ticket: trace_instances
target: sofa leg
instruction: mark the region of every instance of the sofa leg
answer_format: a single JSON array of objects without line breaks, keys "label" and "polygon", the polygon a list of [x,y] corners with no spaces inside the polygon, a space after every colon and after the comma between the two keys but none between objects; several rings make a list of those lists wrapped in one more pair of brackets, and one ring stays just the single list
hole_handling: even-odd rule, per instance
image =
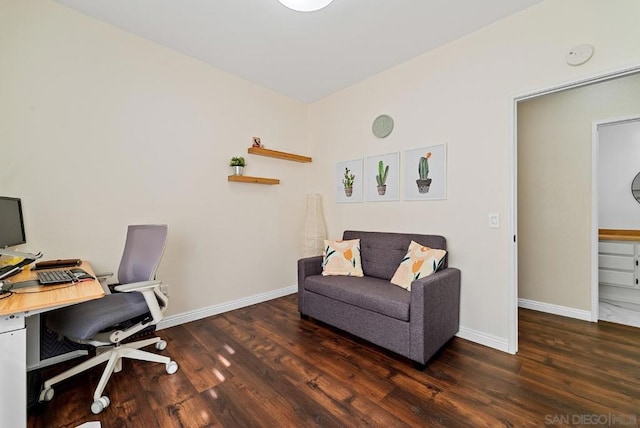
[{"label": "sofa leg", "polygon": [[309,316],[302,313],[300,313],[300,318],[303,320],[307,320],[307,322],[310,318]]},{"label": "sofa leg", "polygon": [[425,367],[426,369],[426,364],[424,364],[417,362],[413,361],[413,367],[418,371],[424,371]]}]

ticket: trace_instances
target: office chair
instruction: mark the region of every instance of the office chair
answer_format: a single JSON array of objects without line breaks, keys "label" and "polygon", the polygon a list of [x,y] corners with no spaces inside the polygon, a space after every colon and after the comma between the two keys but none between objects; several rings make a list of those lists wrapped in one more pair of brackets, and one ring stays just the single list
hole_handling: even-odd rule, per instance
[{"label": "office chair", "polygon": [[47,327],[59,335],[77,343],[90,345],[96,347],[96,355],[80,364],[46,381],[40,393],[39,402],[50,401],[54,395],[53,385],[89,369],[106,361],[107,363],[94,394],[91,409],[94,414],[102,412],[110,403],[110,399],[102,394],[113,372],[120,372],[122,368],[122,358],[128,358],[165,364],[167,374],[174,374],[178,369],[178,364],[167,357],[139,349],[155,343],[156,350],[165,350],[167,343],[158,337],[123,344],[124,340],[150,327],[154,328],[162,320],[169,299],[160,291],[161,281],[155,280],[155,274],[163,254],[167,236],[167,225],[137,225],[128,227],[125,246],[118,272],[118,280],[120,284],[115,287],[115,293],[106,295],[102,298],[67,307],[51,312],[47,318]]}]

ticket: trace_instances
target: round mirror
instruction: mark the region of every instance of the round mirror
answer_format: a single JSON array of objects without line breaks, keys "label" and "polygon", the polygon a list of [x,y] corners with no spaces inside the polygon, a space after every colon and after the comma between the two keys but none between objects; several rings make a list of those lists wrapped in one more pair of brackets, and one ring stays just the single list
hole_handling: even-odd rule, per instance
[{"label": "round mirror", "polygon": [[633,197],[640,203],[640,173],[638,173],[635,177],[632,183],[631,188]]}]

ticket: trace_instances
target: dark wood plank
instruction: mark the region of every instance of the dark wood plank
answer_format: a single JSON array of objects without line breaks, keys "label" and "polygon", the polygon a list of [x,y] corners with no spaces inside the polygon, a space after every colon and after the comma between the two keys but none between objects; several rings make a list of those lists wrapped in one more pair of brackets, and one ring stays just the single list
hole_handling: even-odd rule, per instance
[{"label": "dark wood plank", "polygon": [[211,354],[207,348],[195,337],[189,329],[185,329],[181,325],[162,333],[163,339],[167,341],[171,356],[175,361],[179,362],[180,370],[189,373],[188,379],[198,393],[208,390],[223,382],[218,374],[223,365],[216,354]]},{"label": "dark wood plank", "polygon": [[[245,343],[253,336],[250,328],[246,330],[238,328],[230,329],[234,325],[233,314],[225,314],[215,321],[226,320],[226,329],[219,328],[210,322],[202,325],[204,331],[209,332],[209,337],[199,339],[210,343],[216,348],[228,346],[235,350],[234,360],[241,360],[240,364],[231,364],[227,369],[235,376],[240,378],[250,396],[258,397],[262,402],[262,411],[269,412],[256,419],[262,421],[270,421],[271,425],[280,424],[282,420],[290,420],[294,426],[300,423],[306,426],[317,424],[323,426],[328,425],[335,426],[341,423],[337,415],[322,406],[301,392],[297,386],[287,377],[282,375],[264,363],[257,353],[258,349]],[[262,348],[270,346],[266,343],[258,345]],[[235,334],[229,335],[226,330],[232,330]],[[266,406],[272,403],[278,406]]]},{"label": "dark wood plank", "polygon": [[[617,425],[636,426],[640,405],[640,329],[603,322],[591,323],[520,309],[519,355],[509,355],[456,337],[420,371],[414,369],[410,361],[317,321],[300,319],[295,296],[293,295],[157,332],[169,343],[166,352],[181,365],[175,375],[167,375],[163,365],[126,360],[123,372],[114,375],[106,390],[113,404],[98,416],[90,412],[93,391],[101,373],[102,366],[58,385],[53,402],[29,412],[28,427],[74,427],[94,419],[109,427],[209,427],[394,426],[542,426],[555,421],[556,425],[572,425],[572,419],[581,415],[611,415],[618,418]],[[69,362],[44,370],[43,376],[47,378],[69,367]]]},{"label": "dark wood plank", "polygon": [[[244,344],[250,348],[261,360],[275,370],[297,388],[299,392],[313,401],[316,401],[343,420],[356,421],[358,426],[369,425],[401,426],[403,424],[392,413],[381,411],[375,402],[385,395],[376,391],[376,383],[382,387],[378,378],[368,376],[369,384],[362,380],[363,375],[349,374],[350,383],[345,383],[343,377],[336,376],[335,369],[341,363],[332,361],[329,365],[325,359],[323,364],[319,365],[312,352],[305,353],[303,349],[291,349],[277,341],[273,341],[269,335],[252,334]],[[377,408],[377,412],[370,411]]]}]

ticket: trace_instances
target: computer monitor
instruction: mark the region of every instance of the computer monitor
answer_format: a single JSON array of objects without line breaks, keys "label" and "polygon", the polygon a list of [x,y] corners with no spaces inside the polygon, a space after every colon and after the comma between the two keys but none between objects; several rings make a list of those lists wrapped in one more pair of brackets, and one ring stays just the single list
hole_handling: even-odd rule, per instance
[{"label": "computer monitor", "polygon": [[0,196],[0,248],[18,245],[26,243],[26,238],[22,210],[21,199],[17,198]]}]

